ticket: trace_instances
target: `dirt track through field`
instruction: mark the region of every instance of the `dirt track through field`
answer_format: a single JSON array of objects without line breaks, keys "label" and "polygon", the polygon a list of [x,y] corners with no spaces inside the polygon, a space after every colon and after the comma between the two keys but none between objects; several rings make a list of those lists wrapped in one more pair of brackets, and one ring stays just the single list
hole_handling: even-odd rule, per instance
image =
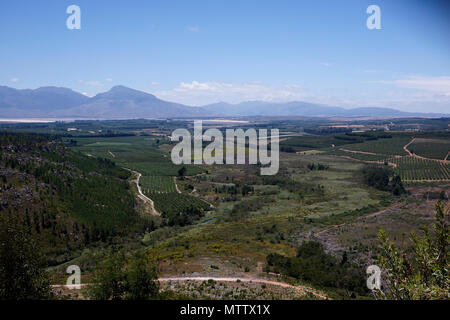
[{"label": "dirt track through field", "polygon": [[[407,148],[416,141],[426,141],[426,139],[411,138],[413,139],[403,146],[403,150],[409,155],[405,156],[393,156],[396,158],[401,158],[409,156],[428,161],[433,161],[438,162],[444,165],[450,164],[450,160],[447,160],[450,155],[449,151],[446,156],[443,160],[439,159],[425,158],[427,157],[420,156],[412,152]],[[402,180],[405,182],[446,182],[450,181],[449,179],[419,179],[415,180]],[[383,161],[375,161],[356,159],[349,156],[339,155],[338,157],[365,163],[373,163],[380,164],[385,162]],[[359,151],[351,150],[343,148],[340,148],[340,150],[351,153],[373,155],[380,155],[380,154],[368,152]],[[386,162],[391,166],[397,169],[397,164],[389,161]]]},{"label": "dirt track through field", "polygon": [[340,150],[351,153],[363,154],[368,155],[384,156],[386,156],[382,154],[369,152],[361,151],[352,150],[344,148],[339,148]]},{"label": "dirt track through field", "polygon": [[[450,163],[447,159],[450,153],[450,151],[446,156],[443,160],[441,159],[436,159],[428,158],[421,156],[418,155],[412,152],[407,147],[416,141],[426,141],[426,139],[422,139],[412,138],[412,140],[407,144],[403,147],[404,151],[408,153],[409,156],[415,157],[420,159],[434,161],[446,164]],[[445,180],[432,180],[435,181],[447,181]]]},{"label": "dirt track through field", "polygon": [[177,193],[181,194],[181,192],[178,187],[176,180],[176,177],[173,177],[173,179]]},{"label": "dirt track through field", "polygon": [[[382,210],[366,215],[364,215],[358,218],[357,220],[361,219],[374,217],[382,214],[386,212],[386,211],[390,211],[398,208],[403,204],[401,203],[395,203],[395,204]],[[353,222],[348,222],[340,224],[334,225],[326,229],[320,231],[316,233],[313,234],[316,236],[318,236],[329,231],[346,225],[350,223],[354,223],[356,221],[351,221]]]},{"label": "dirt track through field", "polygon": [[132,181],[136,184],[138,191],[138,197],[145,203],[150,205],[151,214],[154,215],[158,216],[161,214],[155,209],[154,202],[154,201],[150,199],[150,198],[143,194],[140,186],[139,181],[142,175],[142,174],[136,171],[124,167],[124,169],[125,169],[132,172],[136,177],[137,178]]},{"label": "dirt track through field", "polygon": [[[326,296],[315,291],[307,287],[303,286],[297,286],[282,282],[270,280],[262,278],[251,278],[229,277],[211,277],[206,276],[202,277],[162,277],[158,278],[158,282],[167,282],[171,281],[175,282],[190,281],[204,281],[213,280],[219,282],[232,282],[253,283],[257,283],[276,286],[286,288],[290,288],[298,291],[304,294],[307,293],[311,294],[320,299],[331,299]],[[62,288],[75,289],[78,287],[75,285],[65,285],[57,284],[51,286],[54,288]],[[90,284],[81,284],[80,287],[84,287]]]},{"label": "dirt track through field", "polygon": [[[386,162],[384,161],[376,161],[364,160],[353,158],[349,156],[337,155],[337,156],[342,158],[347,159],[364,163],[373,164],[371,163],[379,164],[383,164]],[[395,168],[397,167],[397,164],[396,164],[392,162],[387,161],[387,164]]]},{"label": "dirt track through field", "polygon": [[408,146],[412,144],[416,139],[414,138],[412,138],[412,140],[404,146],[403,147],[404,151],[408,153],[409,156],[414,156],[414,155],[408,148]]},{"label": "dirt track through field", "polygon": [[299,291],[303,293],[309,293],[320,299],[330,299],[322,294],[316,292],[309,288],[302,286],[296,286],[292,285],[282,282],[276,281],[260,278],[250,278],[228,277],[164,277],[157,279],[161,282],[174,281],[205,281],[212,280],[220,282],[237,282],[258,283],[276,286],[287,288],[291,288]]}]

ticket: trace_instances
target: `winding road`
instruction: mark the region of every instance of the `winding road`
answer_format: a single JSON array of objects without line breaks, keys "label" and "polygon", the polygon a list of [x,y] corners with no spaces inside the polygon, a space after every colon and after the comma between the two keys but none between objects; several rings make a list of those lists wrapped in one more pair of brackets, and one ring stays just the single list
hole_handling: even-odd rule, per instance
[{"label": "winding road", "polygon": [[122,167],[125,169],[131,172],[136,175],[136,179],[132,181],[136,184],[138,192],[138,196],[144,203],[148,203],[150,206],[152,216],[153,215],[159,216],[160,214],[155,208],[153,200],[152,200],[149,198],[144,194],[143,193],[140,186],[139,181],[142,175],[140,172],[135,171],[128,168]]},{"label": "winding road", "polygon": [[155,208],[153,200],[152,200],[142,193],[141,187],[140,186],[139,181],[142,175],[142,174],[136,171],[131,171],[137,175],[137,176],[136,180],[135,180],[138,191],[138,197],[146,203],[149,203],[151,208],[151,212],[154,216],[155,215],[159,216],[160,214]]},{"label": "winding road", "polygon": [[404,151],[408,153],[408,155],[413,157],[420,158],[420,159],[434,161],[446,164],[450,163],[450,161],[447,160],[450,153],[450,152],[448,152],[444,159],[438,159],[428,158],[421,156],[418,155],[408,149],[408,146],[415,142],[416,141],[426,141],[426,139],[411,138],[413,139],[407,144],[403,147]]},{"label": "winding road", "polygon": [[[158,278],[158,282],[167,282],[174,281],[172,282],[193,281],[204,281],[213,280],[219,282],[232,282],[253,283],[257,283],[276,286],[286,288],[290,288],[298,291],[302,293],[307,293],[311,294],[320,299],[330,300],[330,298],[311,289],[304,286],[297,286],[282,282],[270,280],[262,278],[251,278],[229,277],[209,277],[205,276],[203,277],[164,277]],[[87,284],[73,285],[67,285],[57,284],[50,286],[53,288],[57,288],[78,289],[89,285],[91,284]]]},{"label": "winding road", "polygon": [[296,286],[292,285],[282,282],[270,280],[262,278],[251,278],[229,277],[163,277],[158,279],[160,282],[177,281],[205,281],[212,280],[220,282],[237,282],[237,281],[249,283],[258,283],[294,289],[302,292],[303,293],[309,293],[320,299],[330,299],[324,295],[318,293],[306,287],[302,286]]}]

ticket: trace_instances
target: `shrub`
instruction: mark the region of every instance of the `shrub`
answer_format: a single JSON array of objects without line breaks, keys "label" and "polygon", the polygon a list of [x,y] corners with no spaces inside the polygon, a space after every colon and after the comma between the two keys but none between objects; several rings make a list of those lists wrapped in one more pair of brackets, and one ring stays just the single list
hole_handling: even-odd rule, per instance
[{"label": "shrub", "polygon": [[106,256],[102,263],[99,264],[93,278],[93,284],[87,289],[88,296],[96,300],[119,300],[123,299],[136,300],[145,300],[157,298],[159,293],[159,284],[157,280],[157,276],[155,267],[149,264],[148,257],[143,253],[139,252],[135,254],[127,259],[123,252],[116,252],[110,251]]},{"label": "shrub", "polygon": [[9,214],[2,214],[0,217],[0,300],[47,299],[51,296],[51,292],[48,275],[44,268],[44,260],[36,243],[30,236],[23,223],[16,217]]},{"label": "shrub", "polygon": [[433,228],[433,235],[426,227],[422,238],[416,237],[418,236],[411,232],[411,239],[413,244],[412,253],[402,251],[395,246],[387,237],[386,233],[381,229],[379,233],[380,247],[380,252],[377,262],[383,272],[381,277],[384,281],[384,289],[375,291],[377,298],[382,299],[408,300],[413,299],[448,299],[450,292],[450,288],[448,250],[450,244],[449,223],[449,210],[444,208],[441,201],[438,201],[436,205],[436,222]]}]

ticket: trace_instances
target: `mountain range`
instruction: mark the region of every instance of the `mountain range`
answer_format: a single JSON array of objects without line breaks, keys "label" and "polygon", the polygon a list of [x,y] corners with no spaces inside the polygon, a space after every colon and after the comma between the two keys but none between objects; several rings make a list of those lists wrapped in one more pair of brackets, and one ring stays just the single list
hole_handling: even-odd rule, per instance
[{"label": "mountain range", "polygon": [[194,107],[162,100],[151,94],[122,86],[115,86],[105,93],[100,93],[93,97],[89,97],[67,88],[57,87],[42,87],[34,90],[30,89],[16,89],[5,86],[0,86],[0,118],[4,119],[13,118],[25,119],[29,118],[82,119],[118,119],[151,118],[212,117],[232,117],[255,116],[279,117],[292,116],[317,117],[440,117],[449,115],[426,113],[410,113],[388,108],[369,107],[363,108],[345,109],[340,107],[321,105],[312,103],[295,101],[284,103],[278,103],[258,101],[250,101],[237,104],[230,104],[222,102],[199,107]]},{"label": "mountain range", "polygon": [[195,117],[213,115],[200,108],[187,106],[158,99],[154,95],[122,86],[115,86],[105,93],[100,93],[93,97],[88,97],[67,88],[55,87],[44,87],[33,90],[28,89],[19,90],[4,86],[0,86],[0,118],[38,118],[115,119],[153,118],[186,117]]},{"label": "mountain range", "polygon": [[270,117],[277,116],[281,117],[290,116],[319,117],[416,117],[439,117],[446,116],[442,114],[424,113],[417,113],[405,112],[390,108],[372,107],[367,107],[347,109],[341,107],[329,106],[306,102],[297,101],[282,103],[276,103],[260,101],[249,101],[237,104],[219,103],[208,105],[201,107],[207,111],[236,117],[243,116],[265,116]]}]

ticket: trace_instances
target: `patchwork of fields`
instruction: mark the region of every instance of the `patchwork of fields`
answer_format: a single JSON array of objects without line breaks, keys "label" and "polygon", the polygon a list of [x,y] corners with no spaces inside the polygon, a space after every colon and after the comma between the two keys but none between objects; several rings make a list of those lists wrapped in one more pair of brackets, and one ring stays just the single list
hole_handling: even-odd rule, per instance
[{"label": "patchwork of fields", "polygon": [[450,163],[446,164],[438,161],[432,160],[428,160],[412,156],[407,156],[399,158],[392,158],[387,161],[394,163],[396,166],[394,170],[399,174],[403,181],[421,181],[450,180]]},{"label": "patchwork of fields", "polygon": [[[253,276],[260,272],[258,265],[265,262],[268,253],[274,252],[287,256],[295,255],[293,249],[313,234],[338,256],[346,252],[351,260],[364,256],[367,260],[377,237],[375,228],[365,231],[364,246],[354,247],[346,238],[353,236],[359,239],[359,235],[337,233],[340,225],[352,226],[354,220],[360,221],[366,216],[376,217],[389,200],[385,193],[363,185],[358,179],[358,174],[365,164],[390,165],[406,184],[421,181],[440,181],[450,179],[450,169],[448,164],[432,157],[442,156],[443,150],[435,155],[411,142],[413,138],[412,133],[386,134],[377,133],[373,135],[306,136],[289,138],[281,143],[295,151],[280,153],[280,171],[276,177],[262,177],[258,175],[258,168],[253,166],[187,166],[184,178],[178,178],[180,166],[173,165],[170,160],[170,143],[157,144],[156,137],[143,136],[103,139],[79,138],[76,148],[86,154],[108,158],[120,165],[142,173],[140,184],[143,193],[154,201],[155,209],[167,219],[163,227],[145,234],[142,240],[153,260],[159,264],[161,272],[167,275],[192,274],[196,273],[226,276],[234,276],[248,272]],[[415,221],[402,222],[402,230],[390,229],[400,240],[401,233],[410,228],[416,229]],[[325,170],[311,169],[312,164],[321,164]],[[331,238],[334,233],[342,238]],[[417,156],[426,156],[431,158],[424,159]],[[418,154],[409,155],[412,150]],[[404,149],[409,144],[410,149]]]},{"label": "patchwork of fields", "polygon": [[[408,131],[398,132],[379,131],[336,133],[318,130],[311,133],[304,132],[292,120],[285,123],[274,123],[266,126],[284,128],[284,132],[303,133],[292,137],[285,136],[280,146],[280,170],[276,176],[261,176],[259,165],[188,165],[184,166],[174,165],[170,159],[170,151],[173,145],[166,136],[171,133],[166,124],[154,124],[154,128],[142,130],[131,123],[132,129],[110,132],[101,136],[63,136],[64,143],[76,152],[71,155],[89,176],[98,179],[90,162],[109,165],[118,170],[122,167],[135,171],[132,178],[126,175],[119,190],[99,180],[95,188],[89,189],[82,196],[88,200],[94,194],[107,194],[105,202],[114,203],[119,208],[126,203],[130,216],[138,214],[146,223],[138,226],[128,235],[109,239],[107,234],[102,235],[106,243],[84,248],[70,259],[65,258],[55,267],[63,279],[67,265],[78,264],[91,276],[92,268],[102,257],[105,247],[118,247],[129,253],[142,249],[158,267],[158,275],[165,277],[187,277],[194,276],[240,278],[264,278],[275,276],[269,272],[279,272],[266,267],[270,266],[269,256],[275,254],[288,258],[289,263],[296,262],[297,249],[307,242],[319,242],[341,265],[346,259],[365,275],[366,266],[374,261],[378,244],[376,235],[380,227],[386,229],[395,243],[405,245],[408,234],[430,224],[434,215],[433,207],[438,198],[448,202],[450,179],[449,162],[445,160],[449,153],[450,135],[445,131],[415,132]],[[401,177],[407,192],[396,194],[390,189],[382,189],[364,180],[365,165],[389,166]],[[97,206],[98,199],[89,207],[81,207],[73,212],[121,227],[124,210],[110,211],[107,206]],[[325,290],[330,298],[355,297],[353,288],[343,290],[333,284],[325,286],[314,284],[314,289]],[[310,280],[282,273],[277,280],[302,285],[311,285]],[[135,201],[136,181],[144,195],[154,201]],[[189,294],[198,288],[179,288],[175,289]],[[93,209],[102,215],[100,220],[89,210]],[[396,178],[389,172],[388,183]],[[232,297],[227,289],[223,297]],[[258,290],[253,297],[263,297]],[[111,196],[120,193],[128,198]],[[233,283],[241,288],[243,284]]]},{"label": "patchwork of fields", "polygon": [[[159,149],[159,137],[141,136],[128,136],[126,137],[102,138],[85,138],[81,137],[77,138],[77,144],[72,148],[90,156],[107,158],[112,160],[118,165],[141,173],[140,184],[143,193],[152,200],[153,199],[156,210],[164,215],[171,215],[186,211],[197,209],[200,210],[207,210],[211,205],[190,195],[184,194],[179,194],[176,187],[174,177],[178,176],[178,172],[182,166],[172,164],[167,154]],[[204,172],[202,168],[192,165],[186,165],[186,175],[195,175]]]},{"label": "patchwork of fields", "polygon": [[422,139],[404,135],[398,135],[388,139],[380,139],[373,141],[368,141],[361,144],[351,144],[333,148],[326,153],[362,162],[383,165],[388,165],[392,166],[395,172],[406,182],[420,182],[443,181],[450,180],[450,161],[445,160],[450,151],[450,140],[432,138]]}]

